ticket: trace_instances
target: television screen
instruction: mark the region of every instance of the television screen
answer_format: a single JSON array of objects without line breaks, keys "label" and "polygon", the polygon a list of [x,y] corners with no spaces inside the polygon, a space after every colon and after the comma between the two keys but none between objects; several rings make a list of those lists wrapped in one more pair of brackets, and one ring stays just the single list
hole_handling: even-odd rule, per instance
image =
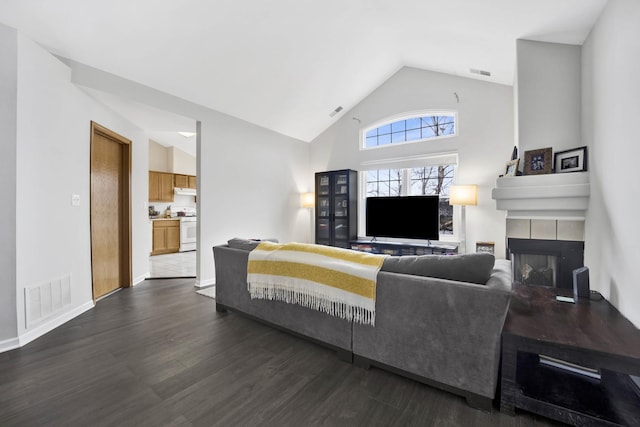
[{"label": "television screen", "polygon": [[366,199],[366,235],[372,237],[384,237],[435,240],[439,240],[439,196],[409,196],[407,197],[370,197]]}]

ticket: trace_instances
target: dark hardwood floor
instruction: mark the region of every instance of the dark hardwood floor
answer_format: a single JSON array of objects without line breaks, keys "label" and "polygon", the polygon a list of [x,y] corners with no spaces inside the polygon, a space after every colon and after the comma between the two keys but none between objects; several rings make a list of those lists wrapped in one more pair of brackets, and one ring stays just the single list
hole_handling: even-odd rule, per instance
[{"label": "dark hardwood floor", "polygon": [[377,369],[365,370],[341,361],[330,350],[231,313],[221,314],[215,312],[214,300],[196,294],[192,278],[147,281],[133,288],[120,291],[100,301],[95,308],[20,349],[0,354],[0,426],[251,426],[256,425],[279,426],[540,426],[553,425],[550,421],[524,412],[513,417],[494,411],[488,413],[470,408],[462,398]]}]

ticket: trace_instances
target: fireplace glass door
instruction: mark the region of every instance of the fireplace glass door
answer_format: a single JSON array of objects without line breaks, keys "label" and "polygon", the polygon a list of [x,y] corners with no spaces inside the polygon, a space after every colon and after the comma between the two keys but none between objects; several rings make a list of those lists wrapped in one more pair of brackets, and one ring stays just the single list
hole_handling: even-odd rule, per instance
[{"label": "fireplace glass door", "polygon": [[558,256],[548,255],[526,254],[514,254],[513,259],[514,282],[527,285],[537,285],[553,287],[557,287]]},{"label": "fireplace glass door", "polygon": [[529,239],[508,238],[508,253],[512,263],[513,279],[514,283],[570,289],[573,289],[573,282],[572,271],[583,266],[584,242],[576,241]]}]

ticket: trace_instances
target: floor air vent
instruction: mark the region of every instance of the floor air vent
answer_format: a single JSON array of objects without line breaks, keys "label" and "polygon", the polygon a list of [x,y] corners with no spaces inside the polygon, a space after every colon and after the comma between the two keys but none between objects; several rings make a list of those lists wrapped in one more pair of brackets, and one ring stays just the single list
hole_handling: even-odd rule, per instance
[{"label": "floor air vent", "polygon": [[66,307],[71,305],[70,275],[67,275],[63,277],[31,287],[25,288],[25,301],[26,327],[27,329],[36,325],[53,315],[61,311]]}]

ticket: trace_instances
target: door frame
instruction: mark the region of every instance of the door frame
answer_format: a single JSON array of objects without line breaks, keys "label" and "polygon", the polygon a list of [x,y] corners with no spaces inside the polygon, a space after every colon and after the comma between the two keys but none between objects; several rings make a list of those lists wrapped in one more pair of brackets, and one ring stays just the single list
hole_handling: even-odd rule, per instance
[{"label": "door frame", "polygon": [[121,228],[119,231],[120,235],[120,244],[121,264],[120,279],[121,287],[132,287],[132,237],[131,204],[131,140],[130,140],[91,120],[91,132],[90,142],[91,146],[90,159],[90,179],[89,183],[90,203],[89,211],[90,215],[91,254],[92,296],[95,305],[96,299],[94,285],[93,254],[93,236],[91,224],[93,219],[91,209],[94,196],[91,190],[91,179],[93,168],[93,158],[92,154],[94,145],[94,136],[99,135],[122,145],[122,167],[123,175],[120,184],[121,194],[120,207],[119,211]]}]

